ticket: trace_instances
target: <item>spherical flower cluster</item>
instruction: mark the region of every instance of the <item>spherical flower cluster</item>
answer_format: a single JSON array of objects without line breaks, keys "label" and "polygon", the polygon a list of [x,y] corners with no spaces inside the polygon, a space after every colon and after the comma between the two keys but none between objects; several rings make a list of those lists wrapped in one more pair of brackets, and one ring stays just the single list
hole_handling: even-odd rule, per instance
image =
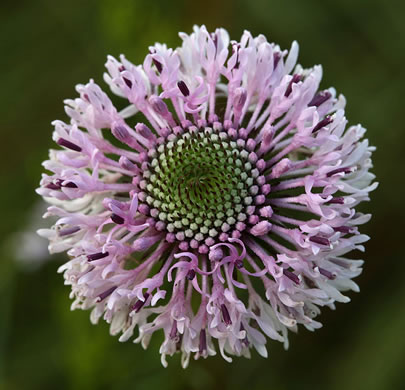
[{"label": "spherical flower cluster", "polygon": [[137,327],[138,335],[135,340],[146,348],[154,331],[163,330],[164,340],[160,350],[162,362],[166,366],[166,357],[180,351],[184,368],[192,355],[196,359],[220,353],[229,362],[232,355],[249,357],[253,346],[261,356],[267,356],[266,337],[288,344],[288,330],[296,331],[299,323],[311,331],[322,326],[316,319],[322,307],[350,301],[342,292],[359,289],[352,279],[360,274],[362,261],[346,257],[351,250],[361,250],[368,237],[359,233],[358,227],[370,218],[354,209],[376,186],[370,173],[372,148],[363,137],[365,129],[359,125],[348,127],[344,112],[345,100],[332,89],[319,90],[322,73],[321,65],[306,70],[297,64],[298,46],[294,41],[289,52],[259,36],[255,38],[246,30],[239,41],[231,41],[223,28],[209,34],[205,27],[196,27],[191,35],[181,33],[182,46],[173,50],[162,44],[152,46],[142,65],[134,65],[123,56],[118,59],[108,57],[104,79],[114,93],[130,103],[120,111],[93,80],[77,87],[79,98],[64,101],[70,124],[55,120],[54,141],[61,147],[52,151],[44,166],[51,173],[43,175],[38,193],[52,204],[44,216],[57,218],[54,227],[38,231],[49,240],[50,253],[67,251],[71,259],[60,268],[66,283],[71,286],[72,308],[91,309],[91,322],[96,323],[102,316],[110,325],[111,334],[120,334],[120,341],[129,340]]}]

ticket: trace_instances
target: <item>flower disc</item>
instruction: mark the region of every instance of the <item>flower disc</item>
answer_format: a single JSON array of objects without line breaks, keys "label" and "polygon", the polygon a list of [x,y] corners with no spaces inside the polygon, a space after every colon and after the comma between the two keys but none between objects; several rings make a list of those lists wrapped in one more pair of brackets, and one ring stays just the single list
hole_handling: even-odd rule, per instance
[{"label": "flower disc", "polygon": [[[223,232],[238,238],[246,225],[243,223],[255,210],[252,197],[260,192],[257,180],[259,173],[255,163],[249,162],[249,153],[245,148],[245,141],[239,138],[238,142],[231,139],[226,132],[207,127],[203,129],[191,128],[176,136],[172,134],[154,149],[149,150],[147,168],[143,173],[140,187],[143,191],[139,193],[139,198],[146,206],[140,205],[140,209],[157,219],[157,230],[166,230],[180,241],[187,239],[193,240],[193,246],[199,245],[202,250],[217,241]],[[201,247],[203,240],[206,245]]]}]

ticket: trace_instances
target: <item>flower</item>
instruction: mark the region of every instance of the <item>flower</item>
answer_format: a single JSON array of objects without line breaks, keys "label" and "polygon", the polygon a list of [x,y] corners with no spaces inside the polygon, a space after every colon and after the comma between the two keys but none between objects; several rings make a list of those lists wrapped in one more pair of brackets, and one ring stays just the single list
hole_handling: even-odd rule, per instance
[{"label": "flower", "polygon": [[102,316],[110,325],[111,334],[121,334],[120,341],[129,340],[138,327],[139,335],[135,340],[146,348],[153,333],[161,329],[165,338],[160,350],[163,365],[167,366],[166,357],[180,351],[184,368],[192,355],[196,359],[219,353],[229,362],[232,355],[249,357],[253,346],[261,356],[267,356],[266,337],[288,344],[288,330],[296,331],[299,323],[311,331],[322,326],[316,319],[322,307],[350,301],[342,292],[359,289],[352,279],[360,274],[363,261],[345,257],[352,250],[363,250],[367,236],[359,233],[358,227],[371,217],[354,210],[377,185],[370,171],[372,148],[364,137],[365,129],[360,125],[348,127],[344,113],[345,99],[332,88],[319,90],[322,73],[321,65],[306,70],[297,64],[298,46],[294,41],[289,52],[259,36],[255,38],[246,30],[239,42],[230,40],[224,28],[210,33],[204,27],[196,27],[191,35],[181,33],[182,47],[173,50],[160,43],[152,46],[142,65],[134,65],[123,56],[118,59],[108,57],[104,79],[114,93],[130,103],[119,112],[107,95],[93,80],[77,87],[79,98],[64,101],[70,124],[55,120],[53,140],[61,147],[52,151],[44,166],[52,174],[44,174],[38,191],[51,205],[44,217],[57,217],[53,228],[40,230],[39,234],[49,239],[50,253],[67,251],[71,259],[59,269],[72,289],[73,308],[91,309],[91,322],[96,323]]}]

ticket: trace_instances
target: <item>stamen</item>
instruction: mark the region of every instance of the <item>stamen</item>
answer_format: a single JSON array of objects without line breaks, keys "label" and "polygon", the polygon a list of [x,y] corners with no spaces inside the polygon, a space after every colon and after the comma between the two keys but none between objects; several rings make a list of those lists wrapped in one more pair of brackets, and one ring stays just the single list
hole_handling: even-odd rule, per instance
[{"label": "stamen", "polygon": [[140,300],[139,300],[132,306],[130,310],[131,312],[134,311],[137,313],[140,311],[145,304],[150,294],[146,292],[147,293],[143,294],[144,296],[144,301]]},{"label": "stamen", "polygon": [[318,267],[318,269],[320,273],[321,274],[331,280],[334,280],[336,277],[336,275],[325,269],[320,267]]},{"label": "stamen", "polygon": [[298,284],[300,283],[300,280],[298,276],[292,272],[284,268],[283,269],[283,274],[295,283]]},{"label": "stamen", "polygon": [[330,200],[331,201],[326,202],[326,204],[344,204],[344,198],[342,197],[335,197]]},{"label": "stamen", "polygon": [[96,300],[97,302],[101,302],[102,301],[113,293],[117,288],[117,286],[114,286],[110,288],[97,296]]},{"label": "stamen", "polygon": [[123,79],[126,85],[130,88],[132,88],[132,82],[128,79],[124,77],[123,78]]},{"label": "stamen", "polygon": [[350,233],[352,232],[352,228],[347,226],[341,226],[339,227],[334,227],[333,229],[336,231],[344,233]]},{"label": "stamen", "polygon": [[83,149],[79,146],[63,138],[59,138],[57,142],[60,146],[63,146],[74,151],[81,152],[82,150]]},{"label": "stamen", "polygon": [[232,323],[227,307],[226,308],[225,304],[221,304],[222,317],[224,322],[227,326],[230,326]]},{"label": "stamen", "polygon": [[302,78],[302,76],[297,74],[294,74],[290,82],[287,87],[285,94],[285,97],[287,97],[291,94],[292,90],[292,86],[294,83],[298,83]]},{"label": "stamen", "polygon": [[110,217],[113,222],[119,225],[124,224],[125,220],[120,216],[114,213],[110,216]]},{"label": "stamen", "polygon": [[162,72],[163,68],[162,64],[157,60],[154,58],[152,58],[152,60],[158,71],[160,73]]},{"label": "stamen", "polygon": [[208,350],[207,349],[206,333],[205,329],[203,329],[200,331],[199,342],[199,352],[201,355],[204,351]]},{"label": "stamen", "polygon": [[330,246],[330,242],[327,238],[316,236],[312,236],[308,239],[311,241],[317,244],[326,246]]},{"label": "stamen", "polygon": [[332,95],[331,94],[329,91],[325,90],[326,91],[322,91],[315,95],[308,105],[309,106],[314,106],[318,107],[326,101],[330,99]]},{"label": "stamen", "polygon": [[101,259],[106,257],[109,256],[109,252],[107,251],[105,252],[100,252],[88,255],[87,256],[88,261],[93,261]]},{"label": "stamen", "polygon": [[333,120],[331,116],[329,115],[322,120],[313,128],[312,133],[314,133],[324,127],[331,123]]},{"label": "stamen", "polygon": [[184,81],[179,81],[177,84],[179,89],[181,92],[185,97],[189,96],[190,92],[187,86]]},{"label": "stamen", "polygon": [[334,175],[342,172],[346,174],[347,173],[352,173],[352,168],[344,167],[340,168],[338,168],[327,173],[326,177],[330,177]]}]

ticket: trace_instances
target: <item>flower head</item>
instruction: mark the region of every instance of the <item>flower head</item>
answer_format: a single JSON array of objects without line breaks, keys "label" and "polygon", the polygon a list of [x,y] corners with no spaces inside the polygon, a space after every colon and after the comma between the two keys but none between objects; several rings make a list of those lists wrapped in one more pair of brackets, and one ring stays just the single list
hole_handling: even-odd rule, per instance
[{"label": "flower head", "polygon": [[294,41],[289,52],[269,42],[261,35],[255,38],[245,31],[240,41],[230,41],[227,32],[221,28],[210,34],[205,27],[196,27],[191,35],[181,33],[182,46],[174,50],[158,43],[151,48],[142,65],[135,66],[123,56],[118,59],[108,57],[104,79],[114,93],[130,103],[120,112],[95,82],[77,86],[79,98],[64,101],[70,124],[55,120],[54,140],[61,147],[50,151],[50,158],[43,166],[52,173],[43,175],[38,193],[52,204],[45,215],[57,217],[54,227],[38,231],[50,240],[50,253],[67,251],[71,259],[59,269],[72,289],[73,308],[92,309],[91,320],[95,323],[102,317],[111,324],[111,334],[121,333],[120,342],[130,339],[137,326],[139,334],[136,340],[146,348],[153,333],[162,329],[165,338],[160,350],[164,366],[168,355],[181,351],[183,366],[187,365],[190,357],[206,357],[219,351],[226,360],[231,361],[231,355],[249,356],[252,347],[266,357],[266,335],[287,345],[288,330],[295,330],[300,323],[311,330],[322,326],[316,319],[321,307],[349,301],[342,291],[359,289],[352,279],[360,274],[362,261],[349,259],[346,254],[356,249],[361,250],[368,237],[359,233],[358,227],[370,218],[354,209],[376,186],[370,173],[372,148],[363,137],[365,129],[359,125],[348,127],[344,114],[345,99],[332,88],[319,90],[322,72],[320,65],[306,70],[297,64],[298,46]]}]

